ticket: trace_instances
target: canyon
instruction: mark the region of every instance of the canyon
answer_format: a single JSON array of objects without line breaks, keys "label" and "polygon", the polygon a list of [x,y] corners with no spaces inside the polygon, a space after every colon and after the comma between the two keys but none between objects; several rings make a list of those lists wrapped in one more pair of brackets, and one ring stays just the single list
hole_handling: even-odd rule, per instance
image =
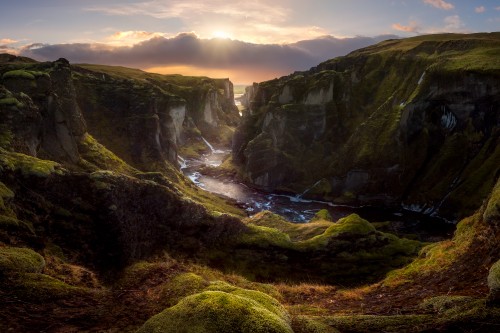
[{"label": "canyon", "polygon": [[[389,40],[319,64],[314,68],[248,87],[237,108],[231,80],[155,74],[122,67],[69,63],[65,58],[46,63],[6,54],[0,55],[0,301],[0,330],[26,332],[354,332],[495,331],[500,319],[500,143],[500,33],[460,35],[448,34]],[[325,208],[317,207],[300,223],[293,223],[264,205],[251,210],[225,189],[223,195],[203,190],[187,176],[201,183],[209,181],[242,185],[261,199],[271,195],[328,203]],[[402,223],[427,216],[432,230],[440,228],[431,219],[444,220],[456,231],[431,240],[408,231],[395,232],[386,216],[372,220],[362,208],[408,215]]]}]

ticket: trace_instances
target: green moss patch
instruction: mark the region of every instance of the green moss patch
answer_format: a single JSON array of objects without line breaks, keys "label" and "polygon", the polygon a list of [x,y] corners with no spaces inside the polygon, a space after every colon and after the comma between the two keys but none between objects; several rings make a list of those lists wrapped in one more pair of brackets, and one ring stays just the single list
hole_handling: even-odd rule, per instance
[{"label": "green moss patch", "polygon": [[18,78],[30,80],[35,80],[35,75],[29,71],[25,70],[11,70],[13,71],[9,71],[3,74],[2,77],[4,80],[12,78]]},{"label": "green moss patch", "polygon": [[8,152],[4,150],[0,150],[0,169],[18,172],[25,176],[47,177],[53,173],[57,173],[61,174],[63,170],[59,163],[47,160],[43,160],[27,155],[19,153]]},{"label": "green moss patch", "polygon": [[45,266],[45,261],[43,257],[39,254],[30,249],[26,248],[2,247],[0,250],[0,272],[7,273],[40,273]]},{"label": "green moss patch", "polygon": [[[377,231],[371,223],[353,214],[334,223],[325,221],[311,222],[311,224],[292,224],[268,212],[261,212],[259,218],[250,218],[246,220],[248,230],[233,242],[231,258],[226,256],[214,261],[222,260],[224,266],[251,278],[265,281],[294,280],[299,281],[315,279],[319,282],[356,284],[368,278],[373,281],[392,269],[403,266],[415,257],[422,245],[419,241],[400,238],[394,235]],[[307,237],[300,235],[302,230]]]},{"label": "green moss patch", "polygon": [[188,273],[184,273],[176,276],[171,280],[167,283],[163,285],[160,294],[160,298],[164,301],[169,305],[173,305],[183,298],[187,296],[195,294],[200,292],[210,285],[210,283],[199,275],[190,272]]},{"label": "green moss patch", "polygon": [[46,302],[63,298],[74,297],[78,297],[83,295],[89,291],[85,288],[75,287],[49,276],[44,274],[29,273],[20,275],[14,280],[12,282],[12,289],[15,291],[16,295],[22,299],[39,302]]},{"label": "green moss patch", "polygon": [[287,234],[292,241],[297,241],[309,239],[312,237],[322,234],[328,228],[334,224],[325,220],[324,219],[301,224],[289,222],[281,216],[268,211],[262,211],[243,221],[248,224],[276,229],[281,232]]},{"label": "green moss patch", "polygon": [[315,213],[315,214],[311,220],[310,222],[316,221],[318,220],[333,221],[333,219],[331,215],[327,209],[322,209]]},{"label": "green moss patch", "polygon": [[274,298],[259,292],[240,289],[230,293],[218,291],[207,291],[184,298],[176,305],[151,318],[139,329],[137,333],[170,333],[210,332],[227,333],[237,332],[248,333],[292,333],[289,316],[285,309]]},{"label": "green moss patch", "polygon": [[488,286],[490,289],[490,294],[496,298],[500,295],[500,260],[499,260],[491,267],[489,272],[487,282],[488,280]]},{"label": "green moss patch", "polygon": [[452,241],[445,241],[428,245],[420,250],[419,257],[410,264],[402,269],[390,272],[384,282],[389,285],[405,283],[410,281],[416,276],[424,276],[441,271],[450,267],[458,258],[469,250],[475,236],[476,230],[475,225],[481,217],[477,214],[461,221],[458,225],[454,237]]},{"label": "green moss patch", "polygon": [[131,174],[137,172],[134,168],[130,166],[112,152],[102,145],[89,134],[85,134],[82,139],[79,143],[79,151],[83,159],[84,159],[94,165],[100,169],[110,170],[122,173]]},{"label": "green moss patch", "polygon": [[499,180],[493,190],[491,194],[484,213],[483,214],[483,219],[488,223],[500,223],[500,180]]}]

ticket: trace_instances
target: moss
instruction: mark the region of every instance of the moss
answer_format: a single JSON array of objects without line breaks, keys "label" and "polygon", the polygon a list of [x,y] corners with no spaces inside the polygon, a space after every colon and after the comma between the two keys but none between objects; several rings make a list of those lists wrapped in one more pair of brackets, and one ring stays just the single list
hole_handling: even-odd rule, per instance
[{"label": "moss", "polygon": [[420,304],[420,307],[425,310],[432,311],[441,314],[452,309],[463,306],[468,304],[472,304],[475,299],[471,297],[465,296],[451,296],[446,295],[442,296],[438,296],[426,299]]},{"label": "moss", "polygon": [[479,213],[459,222],[453,240],[444,241],[428,245],[420,250],[419,257],[406,267],[389,273],[387,277],[384,281],[385,284],[392,285],[405,283],[411,281],[413,277],[418,275],[423,276],[442,271],[450,267],[458,258],[469,250],[474,238],[476,231],[475,225],[480,219]]},{"label": "moss", "polygon": [[305,240],[323,233],[328,227],[332,226],[332,222],[324,221],[315,221],[301,224],[289,222],[279,215],[273,213],[268,211],[262,211],[243,221],[246,223],[266,227],[274,228],[288,235],[292,241],[296,241]]},{"label": "moss", "polygon": [[19,78],[31,80],[35,80],[35,75],[29,71],[23,70],[14,70],[4,73],[2,76],[3,79],[15,78]]},{"label": "moss", "polygon": [[0,100],[0,106],[14,107],[18,109],[22,108],[24,105],[24,104],[14,97],[6,97],[1,99]]},{"label": "moss", "polygon": [[11,191],[4,183],[0,182],[0,212],[4,211],[5,212],[7,208],[6,205],[6,199],[7,201],[9,200],[13,198],[14,198],[14,192]]},{"label": "moss", "polygon": [[487,204],[486,208],[483,214],[483,218],[486,223],[499,223],[500,219],[500,180],[499,180],[491,193],[490,197]]},{"label": "moss", "polygon": [[325,246],[329,243],[331,239],[338,236],[342,234],[356,234],[361,235],[373,232],[376,230],[369,222],[361,218],[356,214],[352,214],[342,219],[332,225],[322,234],[314,237],[308,240],[301,242],[300,245],[303,248],[320,248]]},{"label": "moss", "polygon": [[[9,148],[14,138],[14,136],[12,132],[8,126],[4,124],[0,125],[0,148],[7,149]],[[2,102],[0,98],[0,106]]]},{"label": "moss", "polygon": [[268,227],[254,225],[250,224],[249,227],[249,231],[245,233],[241,236],[240,242],[244,244],[252,245],[257,245],[265,247],[270,246],[276,246],[284,248],[292,247],[292,243],[290,237],[286,234],[277,229]]},{"label": "moss", "polygon": [[37,273],[41,272],[45,265],[45,261],[42,256],[30,249],[26,248],[2,247],[4,248],[0,248],[0,272],[6,272],[10,273],[14,272],[19,273]]},{"label": "moss", "polygon": [[12,287],[18,297],[25,300],[40,302],[47,302],[58,299],[72,297],[80,297],[89,291],[85,288],[75,287],[61,281],[45,274],[29,273],[20,275],[13,281],[13,285]]},{"label": "moss", "polygon": [[428,327],[428,323],[432,321],[433,316],[429,315],[396,315],[392,316],[372,315],[354,315],[352,316],[342,316],[318,318],[319,321],[342,332],[391,332],[395,333],[404,332],[419,332]]},{"label": "moss", "polygon": [[488,286],[490,289],[490,293],[493,294],[500,294],[500,260],[499,260],[490,268],[487,281],[488,281]]},{"label": "moss", "polygon": [[333,221],[333,219],[330,213],[327,209],[322,209],[315,213],[315,214],[311,220],[311,222],[313,221],[320,220]]},{"label": "moss", "polygon": [[7,187],[4,183],[0,182],[0,198],[5,198],[10,199],[14,198],[14,192]]},{"label": "moss", "polygon": [[19,227],[21,225],[20,224],[17,218],[3,215],[0,215],[0,229],[15,229]]},{"label": "moss", "polygon": [[43,160],[27,155],[19,153],[7,152],[3,149],[0,153],[0,169],[6,169],[12,171],[18,171],[25,176],[29,176],[46,177],[53,173],[63,173],[62,169],[59,163],[47,160]]},{"label": "moss", "polygon": [[115,171],[121,173],[132,174],[138,171],[136,170],[121,159],[112,152],[102,145],[89,134],[85,134],[82,139],[79,143],[79,151],[83,159],[87,160],[87,161],[101,169],[110,170]]},{"label": "moss", "polygon": [[295,333],[339,333],[340,331],[312,317],[302,316],[297,317],[293,318],[292,327]]},{"label": "moss", "polygon": [[160,292],[160,296],[168,305],[172,305],[176,304],[179,300],[187,296],[192,295],[198,293],[202,291],[209,286],[209,282],[200,276],[189,272],[190,273],[185,273],[175,276],[172,280],[165,284],[163,286]]},{"label": "moss", "polygon": [[288,313],[277,301],[262,293],[240,290],[230,293],[215,291],[208,291],[187,297],[182,300],[175,306],[167,309],[150,319],[139,329],[137,333],[150,333],[157,332],[167,333],[171,332],[180,333],[196,332],[197,333],[208,332],[228,333],[232,332],[253,333],[293,333],[290,325]]}]

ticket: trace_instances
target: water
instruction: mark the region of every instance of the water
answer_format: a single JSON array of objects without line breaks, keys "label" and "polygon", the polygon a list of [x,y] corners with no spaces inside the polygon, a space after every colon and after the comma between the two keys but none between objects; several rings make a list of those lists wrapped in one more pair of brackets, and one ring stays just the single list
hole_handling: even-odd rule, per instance
[{"label": "water", "polygon": [[204,190],[234,199],[245,209],[249,216],[264,210],[268,210],[281,215],[293,222],[302,223],[308,222],[319,209],[327,209],[335,220],[356,213],[371,222],[388,222],[383,227],[385,231],[407,236],[411,235],[423,241],[437,241],[451,238],[455,226],[437,217],[433,217],[401,209],[397,211],[374,207],[354,207],[338,205],[332,203],[305,199],[301,197],[306,191],[300,195],[289,195],[268,193],[257,190],[237,181],[225,179],[221,179],[203,174],[199,172],[202,166],[218,167],[229,154],[230,150],[217,149],[205,140],[207,144],[211,149],[211,153],[205,155],[200,159],[186,159],[180,158],[181,169],[190,180]]}]

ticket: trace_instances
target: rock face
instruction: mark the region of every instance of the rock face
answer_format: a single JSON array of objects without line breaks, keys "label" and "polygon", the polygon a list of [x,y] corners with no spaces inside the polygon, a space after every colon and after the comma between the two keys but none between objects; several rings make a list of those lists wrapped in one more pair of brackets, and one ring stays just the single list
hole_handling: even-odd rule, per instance
[{"label": "rock face", "polygon": [[347,56],[328,61],[306,72],[301,72],[248,87],[244,100],[246,107],[242,123],[235,133],[233,145],[233,157],[250,183],[267,190],[282,190],[301,193],[308,188],[306,196],[351,204],[377,204],[399,206],[421,212],[439,214],[453,220],[467,215],[479,206],[494,184],[500,168],[500,82],[499,78],[500,66],[496,55],[500,52],[500,33],[470,35],[440,35],[388,41],[354,52]]},{"label": "rock face", "polygon": [[[99,71],[71,67],[64,58],[54,62],[40,63],[14,57],[0,57],[0,105],[0,244],[42,244],[48,237],[90,266],[105,269],[122,266],[128,262],[149,256],[160,248],[168,246],[169,240],[189,238],[191,233],[203,234],[211,238],[206,244],[227,238],[223,229],[229,228],[227,235],[233,236],[245,228],[239,220],[220,213],[229,207],[238,214],[239,210],[206,194],[201,196],[189,186],[173,167],[177,160],[177,148],[184,138],[187,118],[192,120],[197,111],[181,97],[164,89],[178,90],[212,101],[219,109],[211,109],[217,122],[209,126],[226,126],[230,116],[223,113],[231,106],[232,88],[228,80],[217,81],[206,78],[164,77],[160,75],[149,77],[144,72],[125,69],[109,68]],[[195,89],[199,81],[205,82],[207,91],[214,91],[220,84],[224,89],[208,97]],[[196,239],[188,245],[175,241],[184,250],[195,251],[206,240]],[[108,144],[108,150],[89,134],[93,134]],[[5,265],[15,261],[3,253]],[[129,161],[136,169],[127,164],[114,153]],[[153,173],[142,173],[151,170],[164,171]],[[19,257],[29,257],[18,251]],[[132,71],[124,74],[119,70]],[[179,85],[173,85],[174,78]],[[88,119],[88,128],[84,116]]]},{"label": "rock face", "polygon": [[[90,133],[106,146],[132,165],[145,170],[162,170],[162,164],[166,161],[176,164],[178,148],[186,143],[192,132],[198,133],[218,143],[221,139],[220,135],[229,125],[235,126],[239,120],[230,80],[217,80],[206,78],[197,78],[183,77],[179,75],[167,76],[146,73],[129,69],[123,73],[123,68],[89,65],[82,67],[74,67],[75,83],[79,91],[78,102],[89,125]],[[194,132],[192,128],[199,128]]]},{"label": "rock face", "polygon": [[0,119],[7,139],[16,151],[62,162],[78,163],[80,158],[78,145],[87,131],[125,161],[142,170],[167,170],[166,162],[177,165],[177,149],[191,139],[201,140],[201,136],[205,136],[215,143],[225,143],[232,134],[231,126],[236,126],[240,119],[234,100],[232,83],[227,79],[216,79],[150,74],[141,71],[116,67],[89,65],[85,67],[72,66],[63,58],[55,62],[39,63],[26,59],[6,55],[1,58],[4,64],[0,68]]},{"label": "rock face", "polygon": [[30,70],[18,69],[3,71],[0,89],[0,100],[2,124],[13,132],[13,144],[17,149],[33,156],[41,155],[51,159],[78,162],[79,156],[77,142],[86,131],[86,125],[76,101],[76,94],[71,75],[71,71],[68,61],[61,59],[56,62],[36,65]]}]

